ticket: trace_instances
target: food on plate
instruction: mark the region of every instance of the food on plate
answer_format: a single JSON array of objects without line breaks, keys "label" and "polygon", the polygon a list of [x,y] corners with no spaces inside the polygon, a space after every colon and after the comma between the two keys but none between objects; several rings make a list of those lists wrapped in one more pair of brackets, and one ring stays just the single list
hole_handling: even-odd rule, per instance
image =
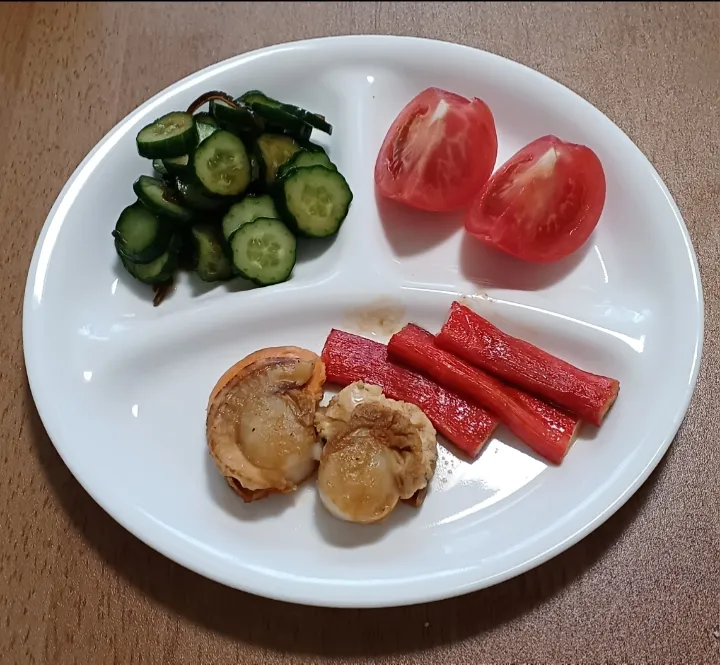
[{"label": "food on plate", "polygon": [[493,174],[474,200],[466,215],[465,226],[468,232],[485,243],[508,254],[526,261],[542,263],[552,262],[572,254],[586,242],[598,223],[605,202],[606,184],[602,165],[596,154],[587,146],[565,142],[554,136],[545,136],[532,142],[520,150]]},{"label": "food on plate", "polygon": [[173,227],[169,220],[159,216],[138,201],[123,209],[112,233],[114,239],[116,250],[122,260],[137,264],[147,264],[152,262],[162,255],[166,253],[173,237]]},{"label": "food on plate", "polygon": [[240,202],[232,205],[222,219],[222,234],[228,242],[234,232],[243,225],[254,221],[259,218],[267,218],[281,220],[271,196],[265,194],[263,195],[249,195]]},{"label": "food on plate", "polygon": [[600,425],[619,394],[620,382],[612,378],[590,373],[552,355],[525,341],[507,334],[464,305],[454,301],[451,308],[449,317],[436,338],[436,345],[505,380],[554,403],[596,426]]},{"label": "food on plate", "polygon": [[436,431],[427,416],[415,405],[386,398],[380,387],[359,382],[355,382],[346,387],[330,401],[329,405],[318,410],[315,417],[317,431],[325,443],[320,459],[317,486],[322,503],[332,515],[342,520],[366,524],[377,522],[389,515],[400,499],[409,500],[424,492],[435,471],[437,456]]},{"label": "food on plate", "polygon": [[[220,93],[225,96],[213,98],[209,102],[209,114],[216,122],[218,126],[234,133],[250,137],[257,134],[261,127],[259,122],[253,111],[245,103],[240,103],[224,93]],[[195,108],[195,102],[190,108]],[[202,100],[201,96],[196,102]]]},{"label": "food on plate", "polygon": [[386,346],[378,342],[333,328],[327,338],[321,356],[325,364],[328,382],[344,386],[360,381],[379,386],[387,397],[413,404],[420,408],[444,437],[472,458],[478,456],[500,421],[485,409],[453,391],[448,390],[433,381],[390,360]]},{"label": "food on plate", "polygon": [[[392,336],[387,346],[366,338],[332,329],[319,356],[312,351],[292,346],[264,348],[247,356],[223,373],[209,397],[206,428],[208,446],[218,468],[232,489],[248,503],[275,493],[291,493],[318,468],[317,487],[321,501],[331,514],[346,521],[368,524],[384,519],[401,500],[418,508],[424,500],[437,463],[437,431],[472,457],[477,456],[500,421],[506,425],[518,438],[551,463],[560,464],[575,439],[582,417],[598,425],[617,394],[618,381],[589,374],[502,332],[457,301],[438,337],[411,322]],[[193,229],[198,243],[196,260],[210,276],[223,265],[217,254],[221,229]],[[268,200],[254,199],[233,213],[242,222],[231,238],[257,224],[279,221],[268,217],[252,218],[254,214],[273,214]],[[320,407],[326,380],[344,387],[325,407]],[[558,396],[570,398],[573,414],[560,409]],[[602,403],[595,389],[602,385],[613,394]],[[507,384],[489,371],[520,386]]]},{"label": "food on plate", "polygon": [[389,340],[388,349],[390,356],[427,375],[449,389],[455,390],[491,410],[519,438],[537,453],[556,464],[561,462],[575,438],[580,421],[546,404],[535,405],[536,400],[518,396],[515,390],[510,389],[496,378],[470,365],[456,356],[437,347],[432,334],[414,324],[409,324]]},{"label": "food on plate", "polygon": [[227,203],[218,197],[212,197],[206,193],[203,187],[189,175],[179,176],[175,177],[174,181],[170,181],[177,191],[184,205],[193,210],[193,217],[197,217],[201,218],[205,216],[212,221],[224,208]]},{"label": "food on plate", "polygon": [[261,217],[241,226],[232,234],[229,243],[233,263],[238,273],[259,286],[281,283],[289,278],[296,261],[296,238],[286,225],[279,220]]},{"label": "food on plate", "polygon": [[321,151],[307,152],[309,151],[298,151],[286,162],[278,168],[277,177],[280,178],[293,168],[299,168],[320,165],[325,167],[333,171],[337,171],[337,167],[330,161],[326,153]]},{"label": "food on plate", "polygon": [[141,129],[137,135],[136,142],[138,152],[141,156],[151,159],[177,156],[188,153],[197,143],[198,133],[195,121],[191,114],[184,112],[172,112],[162,116]]},{"label": "food on plate", "polygon": [[328,237],[338,232],[354,199],[349,185],[322,147],[310,140],[314,129],[331,135],[333,129],[324,116],[272,98],[254,89],[235,99],[222,91],[211,91],[200,96],[185,110],[166,114],[139,130],[135,141],[140,155],[151,160],[155,176],[140,175],[132,187],[138,199],[123,210],[113,232],[116,251],[125,269],[135,278],[156,288],[156,305],[162,300],[177,271],[187,267],[205,281],[218,282],[241,276],[261,287],[289,280],[295,264],[297,237]]},{"label": "food on plate", "polygon": [[141,175],[133,185],[133,189],[139,200],[145,207],[159,216],[180,222],[187,222],[192,219],[193,213],[181,204],[178,194],[165,184],[162,180],[145,175]]},{"label": "food on plate", "polygon": [[197,275],[202,281],[211,282],[227,280],[235,274],[234,264],[229,259],[223,245],[222,237],[216,225],[206,224],[197,224],[192,227],[190,232],[193,243],[190,247],[188,262]]},{"label": "food on plate", "polygon": [[149,262],[145,263],[141,263],[130,260],[124,256],[116,242],[116,248],[120,257],[122,264],[129,273],[135,278],[148,284],[157,285],[162,284],[172,277],[178,266],[179,246],[177,236],[172,236],[165,251],[160,256]]},{"label": "food on plate", "polygon": [[192,155],[192,164],[193,174],[196,179],[209,195],[230,197],[242,194],[248,187],[253,179],[252,166],[248,151],[242,140],[230,132],[223,130],[219,130],[214,132],[195,148]]},{"label": "food on plate", "polygon": [[289,136],[278,134],[263,133],[255,141],[256,149],[256,153],[259,159],[261,167],[261,171],[267,183],[274,183],[276,179],[278,169],[289,161],[295,154],[301,150],[301,146],[296,140]]},{"label": "food on plate", "polygon": [[412,207],[430,211],[446,211],[456,209],[469,204],[491,175],[496,162],[498,145],[494,119],[488,105],[476,98],[471,100],[448,91],[437,88],[428,88],[417,95],[404,107],[387,132],[376,161],[374,175],[377,191],[383,196]]},{"label": "food on plate", "polygon": [[247,92],[240,98],[258,117],[263,118],[266,123],[273,123],[282,127],[297,126],[297,132],[301,134],[307,130],[301,123],[306,124],[331,136],[333,128],[322,115],[310,112],[299,107],[283,103],[275,99],[269,97],[259,90],[252,90]]},{"label": "food on plate", "polygon": [[252,353],[225,372],[214,388],[209,400],[206,427],[207,443],[214,461],[232,489],[247,502],[261,499],[272,493],[291,493],[316,470],[319,450],[314,423],[316,410],[322,398],[325,379],[324,364],[320,357],[310,351],[296,347],[271,347]]},{"label": "food on plate", "polygon": [[349,211],[353,196],[345,178],[338,172],[319,164],[298,168],[294,167],[285,172],[281,184],[281,195],[278,196],[279,208],[284,214],[284,218],[299,235],[322,238],[336,234]]}]

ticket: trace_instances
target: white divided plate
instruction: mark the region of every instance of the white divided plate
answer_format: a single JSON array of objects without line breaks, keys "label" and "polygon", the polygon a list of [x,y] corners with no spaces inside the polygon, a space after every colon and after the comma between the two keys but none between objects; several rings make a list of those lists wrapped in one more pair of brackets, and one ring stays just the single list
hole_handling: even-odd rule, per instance
[{"label": "white divided plate", "polygon": [[[49,435],[73,474],[108,513],[149,545],[188,568],[230,586],[277,599],[327,606],[388,606],[440,599],[494,584],[537,565],[572,545],[615,512],[649,475],[671,443],[688,406],[698,370],[703,328],[702,294],[696,261],[682,217],[658,174],[627,136],[590,104],[556,82],[512,61],[459,45],[400,37],[360,36],[298,42],[249,53],[202,70],[163,91],[126,117],[92,150],[67,183],[48,216],[32,260],[24,305],[24,341],[27,369],[34,398]],[[336,521],[319,505],[312,481],[295,494],[245,505],[225,485],[207,453],[204,432],[205,407],[212,386],[227,368],[249,352],[268,345],[300,345],[319,352],[332,326],[363,333],[356,310],[383,303],[402,304],[405,319],[437,332],[453,299],[463,297],[496,324],[589,370],[619,378],[621,394],[601,430],[585,430],[560,467],[549,467],[503,429],[472,464],[443,448],[429,497],[419,511],[401,505],[384,524],[366,527]],[[248,290],[239,281],[209,289],[185,276],[172,296],[158,308],[152,307],[149,290],[133,283],[117,263],[110,232],[121,209],[133,200],[132,181],[150,167],[135,151],[137,129],[163,113],[183,108],[203,91],[219,89],[237,93],[253,88],[325,114],[336,130],[324,143],[356,196],[348,218],[334,242],[304,243],[292,280],[279,286]],[[457,219],[377,208],[373,184],[373,163],[387,128],[406,102],[428,85],[484,99],[494,112],[499,139],[498,165],[527,142],[548,133],[591,146],[600,157],[607,175],[607,201],[598,228],[585,247],[567,261],[544,267],[522,264],[486,250],[464,233]]]}]

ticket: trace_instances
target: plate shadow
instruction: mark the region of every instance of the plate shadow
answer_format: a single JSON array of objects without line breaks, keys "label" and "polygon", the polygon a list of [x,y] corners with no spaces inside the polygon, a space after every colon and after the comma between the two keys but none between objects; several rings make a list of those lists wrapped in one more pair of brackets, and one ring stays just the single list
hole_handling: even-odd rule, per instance
[{"label": "plate shadow", "polygon": [[234,493],[220,473],[211,456],[208,452],[205,456],[205,466],[208,492],[215,503],[226,512],[236,519],[243,521],[258,521],[282,514],[286,510],[295,504],[294,495],[273,494],[260,501],[247,504]]},{"label": "plate shadow", "polygon": [[325,238],[306,238],[300,237],[297,242],[296,259],[296,263],[301,264],[315,260],[327,252],[332,247],[343,230],[341,225],[339,232],[332,236]]},{"label": "plate shadow", "polygon": [[336,547],[352,549],[371,544],[380,540],[392,529],[398,528],[413,517],[414,508],[404,505],[400,502],[389,516],[384,520],[376,524],[368,525],[360,525],[342,521],[332,516],[322,504],[317,492],[315,492],[315,500],[314,515],[315,523],[322,537],[330,544]]},{"label": "plate shadow", "polygon": [[[117,254],[113,263],[113,270],[114,274],[126,288],[132,292],[139,300],[152,304],[154,296],[154,291],[152,286],[142,283],[131,276],[123,266]],[[171,288],[165,300],[170,298],[174,292],[175,288]]]},{"label": "plate shadow", "polygon": [[401,258],[420,254],[443,242],[460,229],[463,224],[463,210],[444,213],[428,212],[412,208],[382,197],[376,193],[375,195],[378,212],[385,235],[395,255]]},{"label": "plate shadow", "polygon": [[523,291],[532,291],[547,288],[561,281],[581,263],[593,245],[591,239],[570,256],[549,264],[535,264],[520,260],[485,245],[468,233],[464,233],[461,241],[460,256],[460,274],[466,279],[483,288],[502,288]]}]

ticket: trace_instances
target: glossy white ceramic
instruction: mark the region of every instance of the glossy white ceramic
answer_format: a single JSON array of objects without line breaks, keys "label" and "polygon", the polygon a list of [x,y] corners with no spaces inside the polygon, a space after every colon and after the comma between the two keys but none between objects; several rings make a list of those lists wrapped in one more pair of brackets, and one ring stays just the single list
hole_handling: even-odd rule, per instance
[{"label": "glossy white ceramic", "polygon": [[[327,606],[382,606],[415,603],[456,595],[496,583],[531,568],[572,545],[615,512],[649,475],[673,439],[693,392],[701,350],[703,306],[697,263],[681,215],[658,174],[628,137],[595,108],[563,86],[519,64],[463,46],[408,38],[360,36],[313,40],[248,53],[200,71],[155,96],[119,123],[90,153],[63,188],[46,221],[29,270],[24,310],[24,339],[27,369],[35,402],[52,441],[77,479],[109,514],[152,547],[185,566],[228,585],[273,598]],[[478,459],[469,463],[443,448],[430,494],[420,511],[401,506],[385,523],[367,528],[340,522],[324,512],[311,481],[294,495],[244,505],[225,485],[207,453],[204,434],[206,400],[220,374],[243,355],[266,345],[294,344],[319,351],[331,326],[372,335],[355,310],[384,302],[403,307],[402,317],[437,331],[452,300],[461,296],[499,326],[587,369],[619,378],[621,395],[600,431],[587,427],[561,466],[551,469],[502,428]],[[130,184],[150,165],[136,154],[134,138],[138,128],[165,112],[180,109],[205,90],[222,89],[238,94],[251,87],[325,114],[336,129],[331,139],[321,139],[354,190],[355,201],[337,240],[303,243],[292,280],[279,286],[250,290],[242,280],[211,288],[185,276],[167,302],[153,309],[150,291],[133,282],[119,266],[109,234],[121,209],[134,199]],[[607,202],[596,232],[578,254],[551,266],[526,265],[487,250],[463,232],[458,216],[426,215],[375,202],[373,164],[385,132],[404,103],[431,84],[486,100],[495,116],[499,138],[498,165],[528,141],[548,133],[593,147],[607,174]]]}]

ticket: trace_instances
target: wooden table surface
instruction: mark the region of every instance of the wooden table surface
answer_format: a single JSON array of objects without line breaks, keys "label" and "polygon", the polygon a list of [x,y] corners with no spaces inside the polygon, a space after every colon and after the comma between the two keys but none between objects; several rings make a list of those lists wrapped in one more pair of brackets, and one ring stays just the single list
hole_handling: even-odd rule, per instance
[{"label": "wooden table surface", "polygon": [[[0,154],[0,400],[2,444],[0,570],[0,661],[4,663],[170,663],[441,663],[720,662],[720,447],[718,443],[720,284],[720,4],[622,3],[595,4],[449,3],[256,3],[0,4],[0,126],[5,129]],[[24,374],[21,338],[22,295],[33,245],[55,197],[80,160],[117,121],[152,94],[193,71],[238,53],[286,40],[346,33],[412,34],[455,41],[490,50],[534,67],[576,90],[624,129],[656,166],[682,209],[699,257],[706,301],[706,334],[702,370],[689,414],[666,458],[634,498],[599,530],[544,566],[501,585],[461,598],[427,605],[377,611],[334,611],[287,605],[249,596],[208,581],[163,558],[127,533],[91,500],[59,459],[36,414]]]}]

